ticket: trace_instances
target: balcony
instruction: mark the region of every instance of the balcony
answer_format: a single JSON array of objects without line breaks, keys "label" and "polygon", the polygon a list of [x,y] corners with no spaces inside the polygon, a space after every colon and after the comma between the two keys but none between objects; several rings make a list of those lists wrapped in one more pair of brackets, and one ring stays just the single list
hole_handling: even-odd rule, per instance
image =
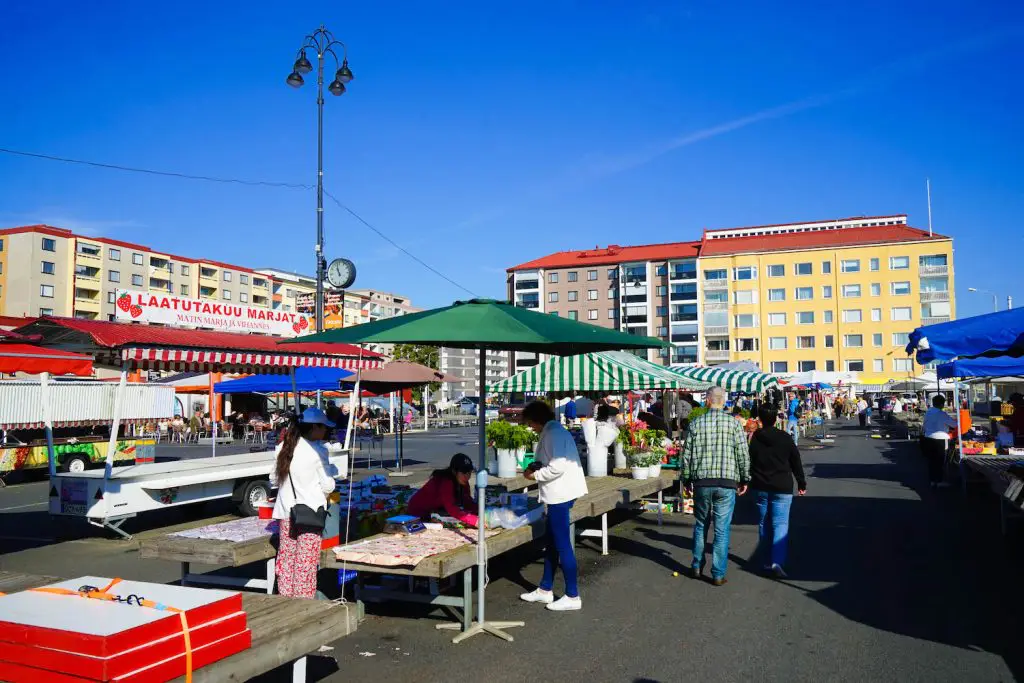
[{"label": "balcony", "polygon": [[148,284],[148,289],[157,291],[173,293],[173,285],[170,281],[151,277]]},{"label": "balcony", "polygon": [[704,336],[729,336],[729,329],[728,325],[723,325],[721,326],[704,326]]},{"label": "balcony", "polygon": [[724,311],[728,310],[728,302],[705,302],[703,307],[705,312],[712,311]]},{"label": "balcony", "polygon": [[709,291],[718,291],[728,289],[728,280],[724,279],[714,279],[712,280],[705,280],[703,283],[703,289]]},{"label": "balcony", "polygon": [[257,278],[252,279],[252,285],[253,289],[267,290],[269,286],[268,280]]},{"label": "balcony", "polygon": [[97,262],[101,260],[101,251],[97,246],[96,248],[86,247],[80,244],[76,250],[76,257],[86,261],[92,260]]},{"label": "balcony", "polygon": [[948,291],[937,291],[933,292],[920,292],[920,300],[922,303],[945,302],[950,300]]},{"label": "balcony", "polygon": [[645,315],[633,315],[631,316],[625,316],[623,320],[625,324],[641,324],[646,325],[648,321],[648,317]]},{"label": "balcony", "polygon": [[671,341],[677,343],[698,342],[698,335],[695,333],[691,334],[683,333],[673,333],[671,336]]},{"label": "balcony", "polygon": [[216,288],[208,287],[200,287],[199,292],[201,298],[215,298],[217,294]]},{"label": "balcony", "polygon": [[730,352],[728,349],[722,350],[705,350],[705,357],[706,361],[727,361],[730,357]]},{"label": "balcony", "polygon": [[75,277],[75,285],[98,290],[100,281],[99,272],[98,270],[95,274],[83,273],[76,272]]},{"label": "balcony", "polygon": [[677,269],[670,271],[670,280],[695,280],[697,277],[697,270],[692,270]]},{"label": "balcony", "polygon": [[670,318],[671,322],[695,322],[697,319],[697,313],[673,313]]},{"label": "balcony", "polygon": [[539,280],[530,280],[528,281],[517,281],[515,284],[515,290],[519,291],[522,290],[535,290],[539,288]]},{"label": "balcony", "polygon": [[539,301],[520,300],[516,302],[516,306],[519,307],[529,309],[535,309],[539,308]]},{"label": "balcony", "polygon": [[78,292],[76,292],[75,299],[74,308],[76,312],[80,311],[94,313],[99,313],[101,306],[101,301],[99,297],[93,297],[83,296]]},{"label": "balcony", "polygon": [[215,270],[202,268],[200,271],[199,277],[200,281],[217,282],[217,271]]},{"label": "balcony", "polygon": [[675,292],[670,294],[670,300],[674,302],[675,301],[697,301],[697,292],[683,292],[677,293]]},{"label": "balcony", "polygon": [[922,318],[922,326],[933,325],[948,322],[950,321],[950,316],[944,316],[942,317],[928,317]]},{"label": "balcony", "polygon": [[949,270],[948,265],[923,265],[919,267],[919,274],[923,276],[930,275],[948,275]]},{"label": "balcony", "polygon": [[259,296],[254,294],[252,297],[252,305],[259,307],[267,307],[271,304],[268,298],[264,296]]}]

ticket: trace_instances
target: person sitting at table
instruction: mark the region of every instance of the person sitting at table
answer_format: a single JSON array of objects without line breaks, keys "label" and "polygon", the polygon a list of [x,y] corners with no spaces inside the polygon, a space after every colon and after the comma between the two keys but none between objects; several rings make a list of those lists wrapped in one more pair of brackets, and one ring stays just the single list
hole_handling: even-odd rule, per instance
[{"label": "person sitting at table", "polygon": [[433,513],[443,514],[453,518],[466,525],[476,527],[479,521],[478,516],[470,511],[478,508],[473,499],[470,482],[474,469],[471,459],[463,453],[456,453],[451,459],[448,468],[434,470],[427,482],[412,496],[407,505],[407,513],[428,521]]}]

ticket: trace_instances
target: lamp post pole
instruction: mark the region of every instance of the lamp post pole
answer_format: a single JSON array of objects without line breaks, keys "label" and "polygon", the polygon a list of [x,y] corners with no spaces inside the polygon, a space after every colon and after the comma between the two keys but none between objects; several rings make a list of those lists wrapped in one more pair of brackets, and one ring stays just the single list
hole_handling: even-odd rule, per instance
[{"label": "lamp post pole", "polygon": [[[328,91],[335,96],[341,96],[346,90],[346,84],[354,78],[347,61],[347,47],[322,25],[315,31],[306,37],[297,54],[292,73],[287,77],[286,82],[291,87],[298,88],[305,84],[302,75],[312,72],[312,65],[305,54],[307,49],[315,50],[317,58],[317,239],[315,248],[316,266],[315,329],[318,333],[323,331],[324,307],[324,282],[326,262],[324,256],[323,204],[323,109],[324,105],[323,88],[324,62],[328,54],[332,56],[337,67],[335,77],[328,87]],[[334,48],[339,45],[342,50],[342,58],[340,62]]]},{"label": "lamp post pole", "polygon": [[[993,308],[993,312],[998,312],[998,295],[995,293],[988,290],[970,287],[967,291],[974,293],[983,293],[992,295]],[[1011,300],[1008,296],[1008,308],[1009,310]]]}]

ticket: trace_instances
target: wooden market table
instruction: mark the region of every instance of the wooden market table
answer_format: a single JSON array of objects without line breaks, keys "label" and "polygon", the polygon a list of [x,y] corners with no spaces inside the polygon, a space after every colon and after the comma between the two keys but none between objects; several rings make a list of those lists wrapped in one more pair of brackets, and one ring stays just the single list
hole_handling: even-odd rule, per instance
[{"label": "wooden market table", "polygon": [[[194,671],[192,677],[193,683],[216,683],[226,681],[244,681],[268,672],[288,663],[293,663],[293,683],[305,682],[306,656],[320,647],[355,632],[357,628],[357,610],[355,606],[327,601],[299,599],[242,592],[242,605],[252,637],[252,646],[248,649]],[[62,580],[58,578],[0,571],[0,592],[9,593],[48,585]],[[175,680],[184,682],[184,676]]]},{"label": "wooden market table", "polygon": [[1008,473],[1009,465],[1024,460],[1019,456],[978,456],[964,455],[960,462],[961,477],[965,488],[969,478],[980,479],[986,481],[1000,501],[1000,523],[1002,534],[1006,534],[1008,518],[1024,516],[1024,505],[1022,505],[1022,491],[1024,491],[1024,481]]},{"label": "wooden market table", "polygon": [[[321,568],[353,570],[357,572],[356,597],[361,610],[364,602],[400,601],[453,607],[461,610],[463,631],[472,626],[472,610],[473,590],[472,571],[476,564],[477,549],[475,542],[425,559],[412,567],[395,567],[338,561],[332,549],[322,552]],[[645,496],[658,495],[658,524],[662,522],[661,504],[663,500],[663,492],[674,484],[675,474],[663,473],[661,477],[643,480],[614,476],[587,479],[589,493],[575,501],[570,513],[571,537],[575,539],[575,523],[587,518],[601,517],[601,529],[585,535],[599,536],[602,540],[602,555],[608,555],[607,513],[615,509],[632,508],[632,504]],[[544,537],[545,531],[542,521],[512,530],[504,529],[486,540],[488,559]],[[365,585],[366,574],[409,577],[410,590],[404,591],[381,588],[370,588]],[[438,581],[462,574],[462,596],[442,595],[438,588]],[[429,594],[414,593],[411,589],[415,578],[428,579],[431,587]]]}]

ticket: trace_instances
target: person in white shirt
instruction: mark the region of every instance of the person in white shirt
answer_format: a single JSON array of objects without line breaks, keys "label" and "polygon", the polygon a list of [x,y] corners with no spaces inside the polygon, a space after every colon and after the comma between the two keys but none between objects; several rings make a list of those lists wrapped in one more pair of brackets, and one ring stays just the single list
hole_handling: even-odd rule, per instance
[{"label": "person in white shirt", "polygon": [[933,407],[928,410],[924,417],[921,444],[921,451],[928,463],[928,469],[929,483],[932,488],[945,487],[950,485],[944,481],[944,474],[945,460],[949,435],[948,429],[957,427],[956,419],[944,412],[945,398],[940,394],[933,397]]},{"label": "person in white shirt", "polygon": [[893,398],[891,409],[892,414],[898,414],[903,412],[903,404],[900,398],[898,396]]},{"label": "person in white shirt", "polygon": [[278,489],[273,518],[279,521],[279,544],[276,566],[278,593],[289,597],[314,598],[316,593],[316,581],[321,548],[322,529],[292,528],[291,513],[295,505],[302,504],[314,510],[326,509],[329,494],[335,490],[335,481],[327,470],[327,451],[322,442],[334,425],[319,408],[310,407],[303,412],[301,420],[291,417],[278,445],[276,464],[271,476]]},{"label": "person in white shirt", "polygon": [[[550,406],[540,401],[534,401],[524,408],[520,419],[540,435],[535,451],[536,461],[523,475],[528,479],[535,480],[539,486],[539,500],[547,505],[546,524],[546,547],[543,577],[537,589],[520,596],[523,601],[543,603],[551,611],[579,610],[582,606],[577,584],[577,566],[571,534],[570,513],[574,500],[588,493],[584,474],[574,439],[559,422]],[[561,566],[565,584],[565,595],[556,601],[552,592],[556,564]]]}]

